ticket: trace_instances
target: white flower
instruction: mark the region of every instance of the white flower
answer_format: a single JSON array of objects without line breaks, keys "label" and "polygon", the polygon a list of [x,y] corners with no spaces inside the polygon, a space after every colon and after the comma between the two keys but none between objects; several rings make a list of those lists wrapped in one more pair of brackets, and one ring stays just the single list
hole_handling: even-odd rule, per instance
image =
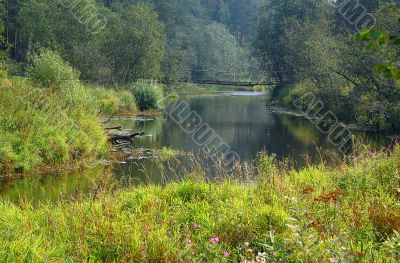
[{"label": "white flower", "polygon": [[266,262],[266,259],[267,255],[264,251],[264,253],[261,253],[259,252],[257,257],[256,258],[257,263],[261,263]]}]

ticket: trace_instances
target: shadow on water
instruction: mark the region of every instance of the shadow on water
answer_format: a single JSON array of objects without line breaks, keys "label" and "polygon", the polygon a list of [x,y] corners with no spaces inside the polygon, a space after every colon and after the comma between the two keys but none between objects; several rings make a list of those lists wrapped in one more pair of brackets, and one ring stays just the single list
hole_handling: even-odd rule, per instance
[{"label": "shadow on water", "polygon": [[61,199],[68,199],[72,200],[93,192],[97,186],[101,176],[104,172],[104,166],[99,166],[99,167],[67,173],[55,174],[50,174],[38,176],[28,176],[21,179],[13,179],[0,182],[0,196],[5,199],[14,203],[29,202],[55,202]]},{"label": "shadow on water", "polygon": [[[290,158],[299,168],[306,162],[319,162],[319,152],[335,150],[326,137],[317,130],[308,119],[284,115],[274,114],[266,109],[265,105],[268,95],[264,93],[234,92],[208,95],[188,95],[183,98],[189,103],[190,109],[199,114],[204,122],[214,129],[217,134],[238,154],[243,162],[251,163],[256,157],[259,152],[264,150],[280,159]],[[205,158],[195,161],[187,157],[191,153],[200,153],[200,148],[193,140],[191,135],[184,132],[172,119],[165,115],[150,117],[116,118],[110,123],[110,127],[119,126],[126,130],[143,131],[149,135],[136,139],[133,148],[152,155],[152,151],[167,148],[175,149],[180,153],[178,157],[156,162],[147,154],[131,157],[113,166],[113,172],[118,186],[137,185],[152,183],[159,184],[175,180],[199,167],[210,167],[202,170],[208,176],[217,174],[212,169],[213,163]],[[94,189],[104,172],[103,166],[93,169],[61,175],[50,175],[38,178],[32,177],[7,182],[0,185],[0,196],[16,203],[20,200],[51,201],[73,197],[78,193],[88,193]],[[353,134],[377,148],[387,144],[386,136],[360,132]]]}]

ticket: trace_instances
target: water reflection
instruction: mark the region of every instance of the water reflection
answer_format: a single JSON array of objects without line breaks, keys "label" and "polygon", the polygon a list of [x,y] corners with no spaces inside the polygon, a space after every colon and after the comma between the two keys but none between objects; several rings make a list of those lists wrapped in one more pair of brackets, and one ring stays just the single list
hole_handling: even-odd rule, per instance
[{"label": "water reflection", "polygon": [[80,197],[89,194],[95,190],[102,174],[104,171],[104,166],[99,166],[99,167],[88,169],[81,171],[59,173],[57,174],[50,174],[38,176],[28,176],[21,179],[8,180],[0,182],[0,197],[15,203],[28,202],[34,201],[34,203],[41,202],[54,202],[63,199],[71,199]]},{"label": "water reflection", "polygon": [[[318,131],[307,119],[274,114],[266,109],[265,104],[268,94],[260,93],[247,93],[233,92],[231,93],[219,93],[211,95],[188,95],[184,97],[189,103],[190,109],[198,113],[206,123],[216,131],[233,150],[238,153],[242,161],[250,162],[256,158],[257,153],[263,150],[276,154],[279,159],[290,158],[299,165],[303,164],[306,156],[315,161],[319,158],[317,147],[324,151],[335,150],[325,136]],[[13,181],[0,185],[0,195],[13,201],[23,198],[30,200],[45,200],[54,201],[62,198],[74,196],[77,191],[87,193],[92,191],[103,172],[103,167],[81,172],[36,178],[34,177]],[[110,127],[118,126],[135,131],[143,131],[149,134],[136,140],[133,148],[160,149],[167,146],[185,153],[190,152],[199,153],[200,149],[193,141],[190,134],[186,134],[173,120],[164,115],[150,117],[126,118],[115,119],[109,123]],[[123,163],[114,165],[114,174],[119,186],[153,183],[161,184],[167,180],[172,180],[182,174],[189,173],[194,164],[183,155],[173,160],[158,162],[145,158],[139,159],[128,159]],[[384,145],[387,141],[385,135],[372,135],[358,132],[354,134],[364,141],[378,147]],[[213,166],[204,159],[202,167]],[[211,169],[203,169],[207,173],[212,173]]]}]

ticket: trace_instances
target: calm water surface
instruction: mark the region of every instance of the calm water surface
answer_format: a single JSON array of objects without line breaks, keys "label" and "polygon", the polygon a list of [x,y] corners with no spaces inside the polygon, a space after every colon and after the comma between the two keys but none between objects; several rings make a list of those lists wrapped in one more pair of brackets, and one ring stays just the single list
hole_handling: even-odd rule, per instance
[{"label": "calm water surface", "polygon": [[[214,129],[217,134],[222,137],[232,150],[238,153],[242,161],[250,162],[255,159],[258,153],[263,150],[276,154],[279,159],[290,157],[299,167],[303,164],[307,155],[313,161],[317,161],[319,156],[317,148],[325,151],[334,149],[325,136],[318,131],[307,119],[285,115],[273,114],[265,106],[269,94],[253,92],[226,92],[209,95],[184,95],[183,97],[189,104],[191,109],[198,113],[207,124]],[[132,184],[160,183],[166,178],[173,180],[174,176],[190,172],[191,162],[185,159],[185,154],[172,160],[165,161],[163,165],[147,157],[154,154],[153,150],[168,148],[174,149],[182,153],[192,152],[196,154],[200,152],[200,148],[193,142],[191,134],[186,134],[169,116],[161,115],[154,117],[144,117],[115,119],[108,125],[112,126],[120,126],[124,129],[147,132],[147,136],[136,139],[134,148],[140,150],[142,158],[128,158],[123,162],[109,167],[113,172],[116,185],[122,186]],[[104,171],[108,166],[102,165],[98,167],[71,173],[33,177],[8,181],[0,184],[0,196],[13,202],[30,201],[37,202],[56,201],[64,198],[74,198],[97,191],[104,180]],[[355,136],[362,137],[364,141],[372,144],[378,147],[385,144],[387,140],[384,135],[370,135],[363,133],[355,133]],[[205,160],[205,165],[210,164]]]}]

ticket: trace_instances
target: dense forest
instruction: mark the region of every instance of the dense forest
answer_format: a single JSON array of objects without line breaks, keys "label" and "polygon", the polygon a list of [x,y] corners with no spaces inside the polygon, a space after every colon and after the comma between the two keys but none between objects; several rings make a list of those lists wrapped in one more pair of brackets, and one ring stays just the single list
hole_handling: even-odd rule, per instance
[{"label": "dense forest", "polygon": [[[298,0],[294,1],[256,0],[190,0],[136,1],[132,0],[100,1],[89,0],[77,1],[70,0],[52,1],[19,0],[15,1],[3,1],[1,14],[3,18],[3,55],[7,54],[22,67],[28,62],[30,54],[37,53],[42,49],[50,49],[57,52],[75,68],[81,72],[81,80],[102,85],[121,85],[141,79],[151,79],[173,82],[184,79],[274,79],[277,83],[275,93],[287,107],[303,94],[312,90],[344,122],[360,124],[367,128],[388,130],[399,129],[399,84],[389,76],[398,77],[398,59],[399,11],[396,1],[339,1],[334,4],[330,1]],[[354,38],[369,27],[373,30],[382,34],[372,39]],[[384,35],[391,44],[386,45]],[[389,40],[389,36],[394,36],[394,40]],[[384,67],[389,62],[390,68]]]},{"label": "dense forest", "polygon": [[396,0],[0,0],[0,262],[258,262],[400,262],[400,11],[400,2]]},{"label": "dense forest", "polygon": [[48,48],[58,52],[75,67],[81,71],[83,80],[99,83],[124,83],[141,79],[165,79],[174,80],[192,76],[196,77],[213,78],[224,72],[238,73],[238,77],[248,77],[250,73],[257,74],[257,67],[251,51],[252,41],[256,33],[254,27],[257,11],[261,1],[252,0],[244,1],[186,1],[176,0],[154,1],[94,1],[90,0],[78,1],[33,1],[20,0],[16,1],[5,1],[3,14],[5,29],[4,36],[12,58],[19,62],[25,63],[29,53],[37,52],[42,48]]},{"label": "dense forest", "polygon": [[338,1],[334,4],[330,1],[315,1],[311,0],[289,1],[276,1],[272,0],[264,7],[258,20],[258,35],[255,43],[257,55],[266,69],[272,69],[279,82],[278,88],[274,90],[283,96],[287,106],[307,92],[314,92],[343,122],[355,122],[374,129],[399,129],[400,111],[399,98],[399,50],[400,16],[398,4],[394,1]]}]

